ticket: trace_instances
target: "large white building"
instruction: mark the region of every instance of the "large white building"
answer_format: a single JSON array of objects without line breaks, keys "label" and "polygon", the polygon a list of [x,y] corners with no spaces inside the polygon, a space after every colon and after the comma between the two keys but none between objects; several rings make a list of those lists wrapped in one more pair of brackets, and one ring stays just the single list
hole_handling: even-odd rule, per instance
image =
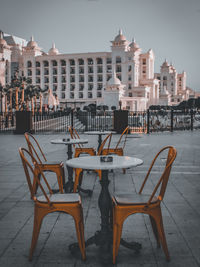
[{"label": "large white building", "polygon": [[17,69],[20,75],[23,75],[32,79],[32,83],[38,85],[42,88],[48,88],[52,90],[53,94],[57,95],[62,106],[82,107],[91,103],[102,104],[106,104],[110,108],[115,105],[118,109],[119,100],[121,101],[123,109],[135,110],[140,111],[147,109],[150,105],[167,104],[176,104],[188,98],[186,87],[186,73],[177,74],[175,68],[165,61],[161,67],[160,73],[154,73],[154,65],[155,57],[151,48],[146,53],[142,53],[141,49],[135,41],[129,42],[120,30],[118,34],[111,43],[111,52],[84,53],[66,54],[60,54],[54,44],[48,53],[43,52],[36,42],[32,38],[29,42],[19,38],[1,33],[0,38],[0,81],[3,85],[10,82],[12,76]]}]

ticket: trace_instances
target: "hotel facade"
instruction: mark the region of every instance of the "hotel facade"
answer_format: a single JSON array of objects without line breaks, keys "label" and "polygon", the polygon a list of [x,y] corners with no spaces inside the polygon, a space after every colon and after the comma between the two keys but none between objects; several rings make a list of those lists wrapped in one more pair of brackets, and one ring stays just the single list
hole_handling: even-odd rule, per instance
[{"label": "hotel facade", "polygon": [[184,100],[188,99],[191,93],[186,86],[186,72],[178,74],[173,66],[168,64],[166,59],[160,69],[160,73],[154,73],[154,67],[155,57],[152,48],[144,53],[134,39],[130,43],[126,38],[120,29],[119,33],[111,43],[111,52],[105,52],[65,54],[60,54],[54,44],[48,53],[44,52],[32,38],[29,42],[20,38],[6,34],[0,33],[0,81],[2,85],[9,83],[16,70],[21,75],[31,78],[33,84],[40,86],[43,89],[49,89],[59,100],[60,106],[65,107],[78,107],[82,108],[86,105],[93,103],[99,105],[103,104],[109,106],[110,110],[112,106],[119,107],[119,100],[123,109],[127,109],[133,111],[141,111],[145,110],[151,105],[175,105]]}]

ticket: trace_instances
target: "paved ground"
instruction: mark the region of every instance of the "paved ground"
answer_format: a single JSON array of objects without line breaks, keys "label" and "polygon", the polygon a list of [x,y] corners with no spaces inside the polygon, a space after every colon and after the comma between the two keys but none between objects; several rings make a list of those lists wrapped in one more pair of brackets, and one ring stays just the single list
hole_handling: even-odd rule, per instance
[{"label": "paved ground", "polygon": [[[129,136],[126,148],[126,154],[139,157],[145,161],[143,165],[134,169],[129,169],[124,176],[121,169],[110,174],[110,192],[135,192],[139,187],[146,172],[151,160],[161,147],[170,144],[176,147],[178,154],[174,164],[162,208],[166,235],[171,258],[170,263],[166,262],[162,249],[157,249],[150,225],[148,216],[138,215],[130,216],[124,224],[123,237],[129,241],[133,239],[142,243],[142,249],[140,254],[136,255],[131,251],[121,246],[117,260],[117,266],[135,266],[156,267],[170,266],[177,267],[200,266],[200,165],[200,131],[186,131],[173,133],[158,133],[147,135],[142,135],[140,139],[135,136]],[[81,262],[79,254],[75,259],[69,252],[68,245],[76,240],[74,225],[70,216],[63,214],[50,214],[44,220],[32,263],[28,261],[29,248],[31,240],[33,220],[33,205],[29,195],[24,173],[18,153],[18,147],[26,145],[23,135],[0,135],[0,262],[0,266],[38,266],[91,266],[101,266],[99,259],[98,249],[94,244],[86,249],[87,259],[85,263]],[[82,194],[85,224],[85,239],[89,238],[100,226],[99,212],[97,204],[100,186],[95,174],[91,172],[84,175],[83,186],[94,190],[91,198]],[[65,161],[66,157],[66,147],[61,145],[53,145],[49,143],[51,139],[60,137],[64,135],[37,135],[36,137],[46,153],[48,159],[57,159]],[[97,137],[90,135],[89,140],[92,147],[97,145]],[[155,177],[160,174],[160,165],[153,172]],[[56,187],[56,181],[53,176],[49,176],[52,185]],[[152,183],[147,185],[146,191],[151,190]],[[120,136],[115,135],[114,142]]]}]

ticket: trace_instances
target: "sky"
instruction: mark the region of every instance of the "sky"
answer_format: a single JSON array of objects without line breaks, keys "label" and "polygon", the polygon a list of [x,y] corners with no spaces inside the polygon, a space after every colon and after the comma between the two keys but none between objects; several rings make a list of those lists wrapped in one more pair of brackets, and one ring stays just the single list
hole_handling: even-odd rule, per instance
[{"label": "sky", "polygon": [[187,86],[195,90],[200,92],[200,0],[55,0],[0,0],[0,28],[3,32],[17,36],[29,40],[32,35],[42,49],[47,53],[54,42],[60,53],[75,53],[111,51],[111,42],[121,29],[126,38],[131,42],[133,37],[145,54],[150,48],[154,51],[155,57],[155,72],[160,72],[160,67],[165,59],[175,67],[179,74],[186,70],[187,78]]}]

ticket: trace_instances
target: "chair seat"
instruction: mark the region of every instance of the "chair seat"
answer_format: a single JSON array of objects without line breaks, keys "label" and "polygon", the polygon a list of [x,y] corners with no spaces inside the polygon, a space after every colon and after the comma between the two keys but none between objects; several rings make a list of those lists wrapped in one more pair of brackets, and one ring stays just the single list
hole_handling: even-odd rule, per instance
[{"label": "chair seat", "polygon": [[[60,194],[59,193],[57,194],[51,194],[53,195],[47,194],[47,195],[52,203],[67,203],[65,202],[70,203],[79,202],[80,200],[80,195],[77,193]],[[44,195],[37,197],[37,199],[39,202],[43,202],[47,203],[47,201]]]},{"label": "chair seat", "polygon": [[[147,203],[151,195],[145,194],[136,194],[132,193],[134,194],[119,194],[114,196],[115,199],[118,204],[125,205],[134,205],[132,204],[139,205],[143,205]],[[154,203],[158,201],[158,198],[154,196],[151,202],[152,203]]]},{"label": "chair seat", "polygon": [[43,165],[60,165],[64,163],[60,161],[46,161],[48,162],[43,162],[42,166]]}]

